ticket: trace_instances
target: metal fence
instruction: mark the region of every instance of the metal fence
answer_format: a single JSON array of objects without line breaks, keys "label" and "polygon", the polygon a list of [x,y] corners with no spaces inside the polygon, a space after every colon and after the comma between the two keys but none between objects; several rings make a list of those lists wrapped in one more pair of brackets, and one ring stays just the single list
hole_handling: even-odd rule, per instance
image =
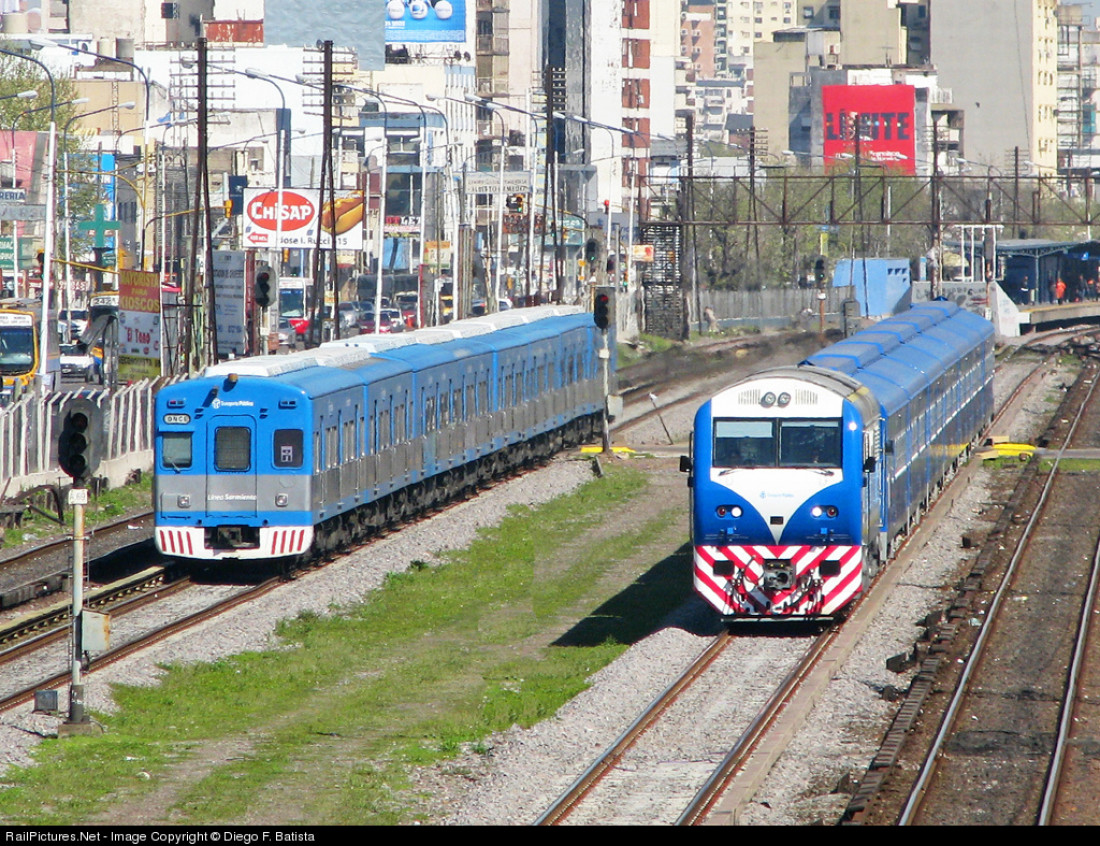
[{"label": "metal fence", "polygon": [[68,481],[57,465],[56,446],[62,422],[60,416],[68,400],[77,394],[92,400],[100,410],[99,422],[101,430],[92,434],[100,451],[101,463],[96,475],[105,476],[112,487],[122,484],[135,469],[146,470],[152,463],[154,396],[165,380],[139,382],[109,391],[101,389],[49,394],[44,400],[32,393],[0,411],[0,499],[7,498],[33,486]]}]

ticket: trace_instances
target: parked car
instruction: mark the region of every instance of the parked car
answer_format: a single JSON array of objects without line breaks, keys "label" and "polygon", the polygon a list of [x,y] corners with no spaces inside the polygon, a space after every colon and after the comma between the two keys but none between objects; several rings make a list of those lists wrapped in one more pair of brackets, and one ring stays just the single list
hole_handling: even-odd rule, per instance
[{"label": "parked car", "polygon": [[384,308],[382,311],[383,316],[389,316],[393,332],[399,332],[409,328],[405,318],[400,309],[396,308]]},{"label": "parked car", "polygon": [[277,330],[278,344],[283,345],[290,344],[297,334],[289,319],[285,317],[280,317],[278,321]]},{"label": "parked car", "polygon": [[406,291],[404,292],[398,292],[395,296],[395,300],[396,306],[400,311],[407,327],[411,329],[418,328],[417,323],[419,311],[419,295],[414,291]]},{"label": "parked car", "polygon": [[[473,301],[471,305],[471,312],[473,316],[481,316],[485,314],[487,302],[485,298],[481,298]],[[513,307],[510,299],[502,297],[498,299],[498,312],[509,310]]]},{"label": "parked car", "polygon": [[[404,330],[404,325],[399,316],[395,321],[391,310],[382,310],[381,316],[378,333],[392,333]],[[375,318],[372,312],[366,315],[360,320],[359,329],[360,333],[365,334],[375,334]]]},{"label": "parked car", "polygon": [[63,376],[78,376],[89,382],[96,374],[96,362],[85,346],[81,344],[61,344],[59,348],[60,356],[60,368]]},{"label": "parked car", "polygon": [[352,329],[356,327],[359,321],[361,313],[357,303],[349,302],[340,302],[339,307],[340,321],[341,331]]}]

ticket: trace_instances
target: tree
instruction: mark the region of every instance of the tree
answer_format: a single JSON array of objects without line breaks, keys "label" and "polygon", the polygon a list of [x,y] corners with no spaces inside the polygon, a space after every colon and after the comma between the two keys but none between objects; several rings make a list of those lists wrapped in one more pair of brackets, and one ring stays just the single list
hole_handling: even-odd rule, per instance
[{"label": "tree", "polygon": [[[47,132],[53,118],[57,132],[56,149],[57,188],[59,207],[63,197],[62,192],[67,186],[70,221],[89,218],[92,208],[106,198],[106,189],[94,171],[92,158],[83,152],[79,136],[71,131],[67,139],[61,131],[84,108],[71,102],[80,96],[74,81],[57,73],[53,75],[56,106],[51,116],[51,84],[42,68],[35,63],[6,54],[0,54],[0,129],[8,139],[4,146],[10,150],[15,132]],[[90,237],[73,225],[70,230],[71,254],[76,256],[85,254],[90,246]],[[36,166],[32,174],[32,194],[41,188],[41,158],[36,156]],[[34,100],[13,97],[18,93],[35,89],[39,94]],[[69,155],[69,174],[62,173],[66,149]],[[65,222],[60,220],[56,237],[63,238]],[[40,149],[45,150],[44,137]],[[78,121],[73,121],[73,126],[79,126]]]}]

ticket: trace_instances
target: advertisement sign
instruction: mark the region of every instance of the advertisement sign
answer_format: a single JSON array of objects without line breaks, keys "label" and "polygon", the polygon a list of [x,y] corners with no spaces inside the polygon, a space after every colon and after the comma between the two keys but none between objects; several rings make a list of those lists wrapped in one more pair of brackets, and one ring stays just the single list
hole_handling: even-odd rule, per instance
[{"label": "advertisement sign", "polygon": [[124,380],[138,380],[158,377],[161,372],[161,302],[159,277],[157,273],[134,270],[120,270],[118,291],[119,318],[118,358],[119,376]]},{"label": "advertisement sign", "polygon": [[332,249],[335,234],[335,249],[355,251],[363,249],[364,198],[362,192],[338,191],[335,202],[326,204],[325,209],[319,211],[320,193],[317,189],[284,189],[281,193],[282,206],[279,210],[280,193],[277,189],[257,188],[246,188],[243,193],[243,244],[249,249],[288,248],[316,248],[318,244],[318,229],[321,229],[321,249]]},{"label": "advertisement sign", "polygon": [[858,156],[861,162],[880,164],[902,173],[915,174],[916,158],[915,89],[912,85],[822,85],[823,153],[825,160],[834,164]]},{"label": "advertisement sign", "polygon": [[385,9],[385,39],[387,44],[436,43],[463,43],[466,39],[466,12],[467,0],[381,0]]},{"label": "advertisement sign", "polygon": [[244,251],[219,251],[213,253],[213,271],[217,346],[219,356],[244,356],[247,352],[247,336],[245,303],[246,293],[246,255]]}]

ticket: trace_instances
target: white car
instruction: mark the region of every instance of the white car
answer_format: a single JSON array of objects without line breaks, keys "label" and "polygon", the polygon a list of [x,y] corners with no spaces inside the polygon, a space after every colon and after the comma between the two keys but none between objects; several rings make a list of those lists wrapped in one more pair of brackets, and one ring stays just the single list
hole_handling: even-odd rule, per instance
[{"label": "white car", "polygon": [[89,353],[79,345],[73,344],[61,344],[59,348],[60,354],[60,368],[63,376],[78,376],[88,380],[95,374],[95,361]]}]

